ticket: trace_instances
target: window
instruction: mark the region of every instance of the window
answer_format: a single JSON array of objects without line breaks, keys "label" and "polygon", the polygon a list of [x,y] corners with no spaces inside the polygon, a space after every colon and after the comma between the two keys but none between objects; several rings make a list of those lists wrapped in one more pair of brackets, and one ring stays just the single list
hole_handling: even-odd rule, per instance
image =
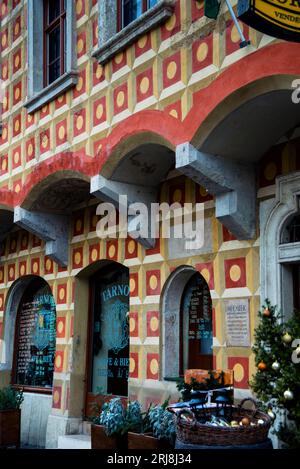
[{"label": "window", "polygon": [[44,87],[52,83],[64,73],[65,69],[65,21],[66,19],[65,0],[45,0],[44,5]]},{"label": "window", "polygon": [[56,311],[54,299],[50,288],[47,283],[38,277],[30,283],[22,297],[19,307],[16,324],[16,331],[14,361],[14,384],[25,386],[32,388],[52,388],[56,339]]},{"label": "window", "polygon": [[75,24],[76,20],[75,10],[76,2],[73,0],[28,0],[28,40],[28,97],[25,106],[29,113],[34,112],[65,92],[76,84],[78,80],[76,48]]},{"label": "window", "polygon": [[99,63],[103,65],[113,58],[115,55],[124,50],[130,45],[135,42],[142,36],[164,23],[173,15],[176,0],[118,0],[114,1],[102,0],[98,0],[99,9],[98,26],[99,33],[98,48],[93,53],[93,57],[97,58]]},{"label": "window", "polygon": [[118,11],[118,17],[119,21],[118,28],[120,30],[125,27],[155,5],[158,0],[119,0]]},{"label": "window", "polygon": [[292,219],[287,225],[284,230],[283,233],[282,242],[285,243],[293,243],[300,242],[300,215],[295,215]]}]

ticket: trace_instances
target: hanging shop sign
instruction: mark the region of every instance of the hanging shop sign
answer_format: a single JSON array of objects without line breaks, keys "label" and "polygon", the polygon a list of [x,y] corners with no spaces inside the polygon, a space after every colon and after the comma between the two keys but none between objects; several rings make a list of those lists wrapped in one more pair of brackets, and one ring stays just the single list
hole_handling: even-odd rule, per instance
[{"label": "hanging shop sign", "polygon": [[255,29],[274,37],[294,42],[300,42],[300,0],[238,0],[238,16],[241,21]]}]

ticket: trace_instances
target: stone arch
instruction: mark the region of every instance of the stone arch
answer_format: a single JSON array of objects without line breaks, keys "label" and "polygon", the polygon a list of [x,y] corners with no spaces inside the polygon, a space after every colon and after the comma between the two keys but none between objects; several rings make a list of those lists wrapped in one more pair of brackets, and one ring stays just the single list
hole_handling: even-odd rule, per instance
[{"label": "stone arch", "polygon": [[139,151],[138,149],[147,143],[147,145],[156,145],[175,152],[175,146],[163,136],[151,131],[140,131],[129,135],[121,135],[116,141],[110,149],[110,153],[107,158],[101,169],[101,175],[107,178],[112,178],[115,172],[129,154]]},{"label": "stone arch", "polygon": [[[16,280],[11,286],[6,299],[4,321],[4,330],[2,348],[2,357],[0,364],[0,372],[1,384],[7,385],[11,384],[12,376],[13,359],[15,350],[15,334],[17,314],[21,300],[27,289],[35,280],[39,279],[41,283],[50,288],[48,284],[43,278],[33,275],[27,275]],[[48,422],[51,414],[52,402],[52,393],[48,394],[36,392],[33,393],[29,390],[24,393],[24,399],[21,410],[22,414],[21,421],[21,444],[36,447],[45,447]]]},{"label": "stone arch", "polygon": [[6,237],[12,228],[13,226],[13,208],[8,206],[4,204],[0,204],[0,243]]},{"label": "stone arch", "polygon": [[[45,176],[37,181],[31,186],[31,190],[27,192],[25,197],[21,204],[22,208],[30,210],[49,211],[58,212],[68,210],[73,206],[83,198],[89,194],[89,177],[78,171],[72,170],[59,170]],[[68,196],[73,194],[72,201],[68,199]],[[64,197],[59,197],[62,192]]]},{"label": "stone arch", "polygon": [[33,275],[26,275],[16,280],[11,286],[7,295],[4,313],[4,328],[3,332],[2,355],[2,361],[0,364],[0,372],[2,371],[11,373],[13,362],[15,331],[17,314],[20,302],[26,290],[35,279],[39,278],[43,282],[48,285],[46,281],[41,277]]},{"label": "stone arch", "polygon": [[179,374],[179,355],[180,329],[180,311],[181,299],[186,285],[191,278],[197,271],[193,266],[183,265],[174,270],[170,275],[166,281],[161,294],[160,308],[162,321],[161,330],[161,354],[162,358],[161,379],[178,378]]},{"label": "stone arch", "polygon": [[[293,80],[297,78],[297,75],[281,74],[276,74],[257,79],[241,85],[230,93],[209,112],[203,120],[193,136],[191,142],[194,147],[206,153],[219,155],[233,159],[239,159],[243,158],[247,161],[256,161],[273,145],[277,142],[279,138],[298,124],[297,106],[293,104],[291,97]],[[256,139],[252,139],[252,135],[256,135]],[[259,115],[256,109],[260,110]],[[272,125],[267,124],[272,121]]]},{"label": "stone arch", "polygon": [[260,253],[261,289],[261,300],[264,301],[267,297],[273,304],[277,304],[287,317],[292,313],[291,300],[291,276],[289,265],[294,262],[300,262],[300,243],[288,244],[281,243],[283,230],[290,218],[299,213],[300,183],[300,172],[296,172],[291,174],[278,177],[276,181],[276,199],[266,200],[260,203],[260,226],[261,230]]}]

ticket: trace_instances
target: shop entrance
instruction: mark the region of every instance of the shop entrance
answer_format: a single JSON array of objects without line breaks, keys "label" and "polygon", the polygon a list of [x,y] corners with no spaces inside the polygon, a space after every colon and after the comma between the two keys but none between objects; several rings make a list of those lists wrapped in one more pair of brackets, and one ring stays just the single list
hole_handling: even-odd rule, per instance
[{"label": "shop entrance", "polygon": [[209,288],[204,278],[199,273],[195,273],[188,282],[183,293],[181,304],[181,336],[182,348],[180,370],[183,375],[185,369],[204,369],[208,370],[213,368],[213,352],[212,348],[213,342],[212,315],[212,303]]},{"label": "shop entrance", "polygon": [[86,414],[91,415],[91,403],[106,395],[114,395],[127,397],[128,393],[129,359],[129,274],[128,269],[120,264],[113,262],[102,268],[90,279],[90,308],[89,331],[89,347],[87,371]]}]

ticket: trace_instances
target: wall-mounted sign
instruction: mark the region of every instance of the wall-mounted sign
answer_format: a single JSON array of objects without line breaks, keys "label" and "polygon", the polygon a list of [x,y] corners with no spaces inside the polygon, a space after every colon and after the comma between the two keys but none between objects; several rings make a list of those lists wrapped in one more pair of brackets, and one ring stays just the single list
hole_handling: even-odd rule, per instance
[{"label": "wall-mounted sign", "polygon": [[238,0],[238,16],[241,21],[257,30],[274,37],[294,42],[300,42],[300,0]]},{"label": "wall-mounted sign", "polygon": [[226,345],[229,347],[250,347],[250,334],[249,311],[249,299],[235,299],[233,300],[227,300],[223,303],[225,303],[226,336]]}]

